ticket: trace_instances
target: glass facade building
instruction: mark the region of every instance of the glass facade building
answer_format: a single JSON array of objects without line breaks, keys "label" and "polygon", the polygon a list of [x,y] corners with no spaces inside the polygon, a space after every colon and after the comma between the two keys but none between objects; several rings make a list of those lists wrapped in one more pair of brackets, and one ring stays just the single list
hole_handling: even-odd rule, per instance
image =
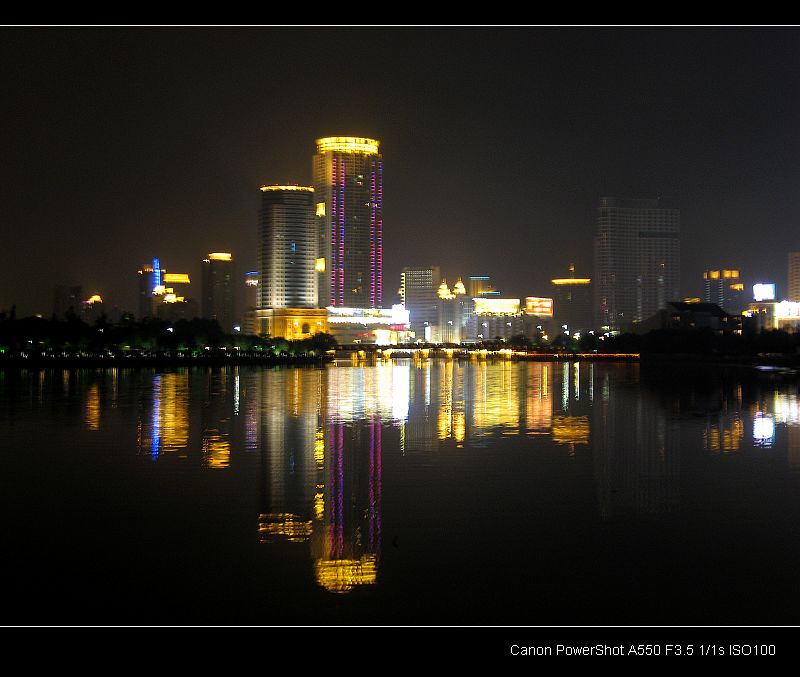
[{"label": "glass facade building", "polygon": [[208,254],[203,260],[202,271],[202,314],[204,318],[217,320],[224,332],[232,332],[235,321],[233,283],[234,275],[234,265],[231,253],[217,253]]},{"label": "glass facade building", "polygon": [[601,199],[597,214],[597,228],[595,240],[595,276],[593,281],[595,289],[596,323],[601,330],[624,331],[653,315],[668,302],[680,299],[680,210],[662,207],[661,199],[621,199],[606,197]]},{"label": "glass facade building", "polygon": [[788,295],[787,293],[788,300],[795,301],[800,301],[800,251],[798,252],[790,252],[788,255]]},{"label": "glass facade building", "polygon": [[316,140],[316,153],[313,159],[313,179],[318,235],[318,256],[316,263],[319,293],[317,303],[319,307],[333,306],[359,308],[379,308],[382,304],[382,230],[383,167],[378,140],[358,137],[329,137]]},{"label": "glass facade building", "polygon": [[314,189],[309,186],[261,186],[262,198],[259,222],[258,271],[259,275],[258,296],[258,308],[317,308],[317,276],[315,270],[317,255],[317,237],[314,213]]},{"label": "glass facade building", "polygon": [[401,302],[409,312],[411,331],[415,332],[417,339],[425,341],[434,341],[435,328],[439,321],[439,316],[437,288],[441,279],[439,266],[429,266],[427,267],[405,267],[401,273],[401,284],[400,288]]}]

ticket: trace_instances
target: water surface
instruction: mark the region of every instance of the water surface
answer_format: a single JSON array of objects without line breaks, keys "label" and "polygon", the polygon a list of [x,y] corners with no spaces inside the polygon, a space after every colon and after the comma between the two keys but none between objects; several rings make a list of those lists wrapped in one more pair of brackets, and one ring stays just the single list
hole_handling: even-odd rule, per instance
[{"label": "water surface", "polygon": [[649,367],[633,364],[440,361],[292,368],[223,368],[0,371],[0,411],[5,599],[1,623],[230,624],[766,624],[800,623],[800,406],[797,376],[746,368]]}]

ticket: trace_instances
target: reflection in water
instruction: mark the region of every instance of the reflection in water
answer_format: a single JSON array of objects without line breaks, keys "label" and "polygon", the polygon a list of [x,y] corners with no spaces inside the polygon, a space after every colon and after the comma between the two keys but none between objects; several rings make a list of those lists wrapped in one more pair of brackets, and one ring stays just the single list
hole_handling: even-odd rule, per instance
[{"label": "reflection in water", "polygon": [[483,450],[510,443],[530,454],[555,453],[569,459],[569,468],[591,473],[599,519],[650,518],[675,513],[681,506],[681,472],[688,472],[698,458],[713,464],[737,454],[772,455],[785,452],[788,468],[800,472],[800,401],[796,380],[742,371],[692,375],[631,364],[460,361],[442,359],[319,368],[183,370],[162,373],[118,371],[36,373],[30,380],[29,401],[45,406],[54,388],[66,396],[75,391],[82,399],[82,427],[91,432],[105,430],[112,409],[135,377],[138,384],[138,450],[156,460],[179,449],[174,459],[190,457],[193,448],[201,466],[214,470],[233,469],[238,454],[258,451],[261,464],[261,492],[257,537],[268,548],[306,547],[311,575],[324,590],[341,593],[377,584],[381,550],[384,448],[399,450],[401,463],[429,465],[444,453],[490,459]]},{"label": "reflection in water", "polygon": [[[265,544],[283,540],[296,543],[309,543],[317,583],[329,592],[348,592],[357,586],[375,584],[380,549],[382,434],[380,411],[392,412],[391,399],[393,388],[390,371],[354,367],[340,369],[289,369],[272,372],[262,391],[263,508],[258,521],[259,538]],[[368,402],[363,393],[364,388],[373,394],[383,393],[383,397]],[[366,410],[366,420],[358,420],[358,413]],[[329,394],[333,382],[337,392]]]},{"label": "reflection in water", "polygon": [[155,460],[161,453],[181,450],[187,447],[189,436],[189,391],[188,372],[183,371],[176,373],[153,374],[152,382],[151,407],[149,425],[140,426],[140,450],[147,450]]},{"label": "reflection in water", "polygon": [[[86,395],[84,406],[84,421],[85,427],[89,430],[96,431],[100,429],[100,408],[101,410],[99,384],[95,382],[90,387]],[[43,379],[40,378],[40,390],[43,384]],[[43,370],[39,376],[44,376]]]},{"label": "reflection in water", "polygon": [[628,384],[638,375],[638,365],[628,365],[623,369],[603,372],[602,396],[592,412],[592,453],[600,514],[603,519],[610,520],[629,515],[648,517],[676,511],[679,506],[680,494],[679,476],[681,443],[677,421],[667,418],[667,411],[656,397]]},{"label": "reflection in water", "polygon": [[[221,378],[215,378],[212,370],[206,370],[207,377],[206,396],[202,410],[202,453],[204,466],[210,469],[226,469],[230,467],[231,447],[230,435],[231,417],[231,406],[235,416],[239,406],[239,384],[238,369],[234,368],[232,375],[229,369],[221,369]],[[229,388],[229,381],[233,379],[233,389]],[[232,397],[228,395],[232,390]]]}]

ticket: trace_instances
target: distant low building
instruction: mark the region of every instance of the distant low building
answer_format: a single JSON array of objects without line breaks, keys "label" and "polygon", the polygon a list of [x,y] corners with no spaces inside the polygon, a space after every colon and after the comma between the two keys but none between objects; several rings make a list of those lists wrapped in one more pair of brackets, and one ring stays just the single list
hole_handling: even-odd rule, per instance
[{"label": "distant low building", "polygon": [[800,302],[785,300],[780,302],[772,301],[753,301],[743,313],[745,328],[750,332],[757,332],[775,330],[781,330],[793,332],[800,330]]},{"label": "distant low building", "polygon": [[513,336],[524,333],[524,321],[519,299],[476,297],[472,299],[474,305],[473,326],[473,336],[479,342],[497,339],[507,339]]},{"label": "distant low building", "polygon": [[367,309],[359,308],[346,308],[330,306],[326,309],[329,333],[334,336],[339,344],[363,344],[394,345],[407,342],[409,337],[409,313],[400,303],[390,309],[374,308]]},{"label": "distant low building", "polygon": [[710,303],[704,303],[668,302],[665,308],[661,309],[647,319],[635,326],[636,333],[641,334],[654,330],[669,329],[693,329],[708,328],[719,333],[741,333],[742,327],[742,319],[740,315],[730,315],[716,304]]}]

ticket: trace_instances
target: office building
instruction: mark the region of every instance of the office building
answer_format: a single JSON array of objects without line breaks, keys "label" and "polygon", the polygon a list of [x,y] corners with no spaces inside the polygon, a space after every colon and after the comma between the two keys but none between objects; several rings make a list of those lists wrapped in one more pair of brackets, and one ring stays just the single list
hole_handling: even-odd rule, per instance
[{"label": "office building", "polygon": [[231,253],[214,252],[207,255],[202,264],[202,316],[207,319],[216,320],[224,332],[230,333],[233,329],[235,322],[233,283],[234,275],[234,265]]},{"label": "office building", "polygon": [[327,311],[317,308],[317,235],[314,211],[314,188],[292,185],[266,185],[261,187],[262,199],[259,221],[258,278],[258,308],[256,312],[257,333],[294,340],[305,338],[321,331],[327,332]]},{"label": "office building", "polygon": [[740,278],[739,271],[734,269],[722,269],[720,270],[708,270],[703,272],[704,286],[704,301],[718,306],[728,313],[739,314],[745,309],[745,298],[744,285]]},{"label": "office building", "polygon": [[434,328],[438,325],[439,311],[437,288],[441,279],[439,266],[428,266],[426,267],[404,267],[401,273],[401,283],[400,290],[401,302],[409,313],[411,330],[415,333],[416,340],[429,342],[434,340]]},{"label": "office building", "polygon": [[790,252],[788,255],[788,291],[787,296],[789,301],[800,301],[800,251],[796,252]]},{"label": "office building", "polygon": [[469,334],[470,322],[472,314],[473,302],[467,295],[465,286],[459,277],[451,290],[444,279],[437,290],[438,302],[438,316],[434,334],[434,341],[449,344],[458,344],[475,340]]},{"label": "office building", "polygon": [[488,297],[495,298],[500,296],[500,291],[495,288],[492,284],[489,276],[468,276],[466,286],[467,294],[470,298],[483,297]]},{"label": "office building", "polygon": [[593,291],[591,277],[575,277],[575,266],[570,264],[568,277],[552,279],[553,317],[553,323],[560,328],[566,327],[570,334],[587,332],[594,328],[593,315]]},{"label": "office building", "polygon": [[163,285],[163,276],[165,272],[161,267],[160,258],[153,258],[151,262],[144,263],[138,271],[138,310],[137,319],[143,319],[155,316],[155,308],[153,296],[154,289]]},{"label": "office building", "polygon": [[244,312],[241,319],[241,329],[242,333],[252,335],[257,334],[258,330],[255,318],[258,305],[258,289],[259,285],[258,276],[258,271],[250,271],[245,274],[244,281],[245,291]]},{"label": "office building", "polygon": [[320,307],[380,308],[382,303],[383,164],[378,140],[358,137],[328,137],[316,139],[316,153],[313,159],[314,211],[317,219],[318,251],[317,269],[319,296],[316,304]]},{"label": "office building", "polygon": [[596,325],[604,331],[625,331],[654,314],[669,302],[680,298],[680,213],[678,209],[664,207],[660,199],[624,200],[605,196],[600,202],[597,212],[597,230],[595,240],[595,275],[593,283],[595,293]]}]

